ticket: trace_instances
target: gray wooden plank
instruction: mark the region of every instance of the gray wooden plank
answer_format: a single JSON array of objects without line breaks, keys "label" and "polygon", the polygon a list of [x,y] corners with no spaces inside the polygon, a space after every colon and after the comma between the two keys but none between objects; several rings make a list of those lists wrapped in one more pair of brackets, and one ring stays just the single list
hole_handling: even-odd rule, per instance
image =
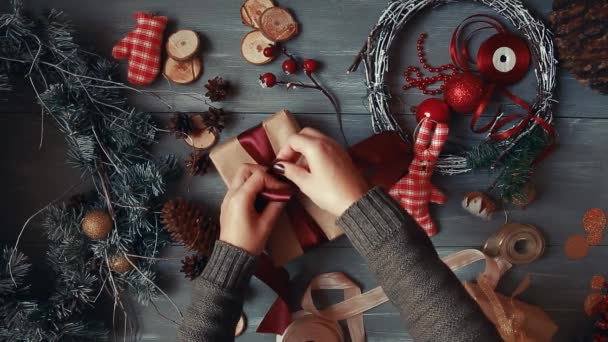
[{"label": "gray wooden plank", "polygon": [[[101,5],[95,0],[70,1],[60,0],[31,0],[26,2],[29,8],[37,10],[58,7],[70,15],[84,44],[105,55],[110,55],[112,45],[133,28],[132,14],[138,10],[155,11],[169,16],[172,21],[169,31],[179,28],[189,28],[201,32],[203,38],[204,80],[220,75],[233,82],[237,88],[237,95],[225,103],[226,107],[241,113],[273,111],[278,106],[288,106],[294,111],[312,113],[332,113],[332,107],[317,91],[300,90],[287,93],[282,89],[262,89],[257,82],[257,76],[267,71],[280,72],[280,60],[266,66],[249,65],[240,57],[239,47],[242,36],[249,30],[239,22],[239,1],[210,0],[203,2],[192,0],[179,1],[179,5],[170,5],[164,0],[130,1],[110,0]],[[386,4],[386,0],[353,1],[277,1],[282,5],[292,9],[301,25],[302,31],[299,37],[289,42],[287,47],[299,56],[316,58],[322,61],[324,67],[320,74],[324,82],[336,95],[345,113],[367,113],[363,99],[366,93],[361,70],[351,76],[344,73]],[[429,61],[433,64],[443,64],[449,61],[448,45],[451,33],[461,20],[472,13],[490,11],[472,2],[447,5],[425,11],[405,26],[392,51],[391,70],[387,83],[396,99],[392,105],[395,113],[408,112],[411,105],[419,103],[424,97],[418,90],[402,91],[403,78],[402,73],[407,65],[415,65],[418,59],[415,53],[415,42],[419,32],[429,32],[429,37],[425,47]],[[575,82],[570,74],[560,70],[560,89],[556,98],[562,102],[555,114],[570,117],[600,117],[604,115],[605,98],[593,95],[590,90]],[[156,112],[167,111],[167,108],[148,95],[133,96],[133,102],[139,109]],[[170,85],[160,78],[155,84],[147,89],[173,89],[179,92],[202,92],[203,80],[189,86]],[[192,111],[201,110],[201,103],[189,98],[168,96],[168,102],[177,109]],[[531,100],[535,94],[533,77],[530,73],[527,78],[514,88],[523,98]],[[549,1],[535,0],[525,2],[540,15],[547,15],[551,5]],[[580,105],[580,98],[585,98],[584,106]],[[32,108],[24,102],[26,112]],[[19,111],[13,107],[4,111]]]}]

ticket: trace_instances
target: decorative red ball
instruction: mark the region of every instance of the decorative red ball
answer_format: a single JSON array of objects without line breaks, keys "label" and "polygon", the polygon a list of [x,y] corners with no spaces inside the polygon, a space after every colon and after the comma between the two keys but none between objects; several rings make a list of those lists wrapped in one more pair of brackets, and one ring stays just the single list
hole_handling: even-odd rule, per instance
[{"label": "decorative red ball", "polygon": [[289,58],[290,59],[286,59],[282,64],[282,69],[287,75],[292,74],[296,72],[297,70],[297,64],[293,59]]},{"label": "decorative red ball", "polygon": [[261,86],[267,88],[265,87],[271,88],[276,85],[277,81],[276,76],[272,73],[266,73],[260,76],[260,84]]},{"label": "decorative red ball", "polygon": [[433,120],[440,123],[447,123],[450,118],[450,110],[447,104],[443,100],[436,98],[428,98],[419,104],[416,109],[416,118],[418,122],[419,122],[426,118]]},{"label": "decorative red ball", "polygon": [[272,58],[276,57],[277,50],[275,46],[273,45],[269,45],[263,49],[263,54],[265,57]]},{"label": "decorative red ball", "polygon": [[481,78],[469,72],[456,74],[445,83],[444,98],[445,101],[450,107],[454,111],[461,114],[471,113],[478,107],[484,92],[484,84]]},{"label": "decorative red ball", "polygon": [[318,68],[318,62],[313,59],[306,59],[303,63],[303,67],[306,73],[311,73],[315,72]]}]

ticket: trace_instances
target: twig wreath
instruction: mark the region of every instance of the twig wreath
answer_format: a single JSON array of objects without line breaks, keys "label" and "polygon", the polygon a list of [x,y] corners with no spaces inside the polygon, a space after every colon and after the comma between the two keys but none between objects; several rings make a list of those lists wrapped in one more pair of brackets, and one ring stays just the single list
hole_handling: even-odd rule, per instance
[{"label": "twig wreath", "polygon": [[[519,122],[519,130],[505,139],[493,140],[489,133],[485,140],[471,149],[460,154],[441,155],[435,167],[440,173],[446,175],[455,175],[477,170],[486,170],[501,169],[491,189],[497,188],[503,200],[510,200],[524,195],[522,191],[530,180],[534,164],[544,157],[553,146],[552,107],[556,82],[556,61],[554,57],[552,34],[539,19],[534,18],[519,0],[494,1],[490,0],[473,0],[490,7],[507,20],[518,30],[528,45],[538,85],[537,95],[528,115]],[[447,0],[397,0],[389,4],[370,33],[363,47],[348,71],[355,71],[360,62],[364,64],[368,104],[372,119],[373,128],[376,133],[389,130],[399,131],[405,140],[409,140],[410,136],[403,131],[390,111],[389,102],[391,96],[385,84],[385,76],[389,70],[389,50],[400,29],[422,9],[451,2]],[[494,132],[502,127],[508,115],[503,112],[498,115],[490,132]]]}]

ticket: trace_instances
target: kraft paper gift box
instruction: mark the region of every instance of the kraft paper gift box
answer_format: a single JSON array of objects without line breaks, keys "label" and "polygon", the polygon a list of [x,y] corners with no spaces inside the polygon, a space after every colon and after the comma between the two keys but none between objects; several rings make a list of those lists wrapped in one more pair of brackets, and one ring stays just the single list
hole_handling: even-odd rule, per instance
[{"label": "kraft paper gift box", "polygon": [[[270,236],[267,247],[270,255],[276,266],[281,266],[305,252],[288,215],[286,210],[279,219]],[[237,136],[215,147],[210,153],[210,157],[224,182],[229,185],[240,165],[244,163],[256,163],[255,159],[244,149]],[[261,123],[272,149],[275,155],[286,142],[288,137],[300,131],[300,127],[291,113],[286,110],[282,110],[275,113]],[[322,210],[298,191],[290,202],[296,201],[316,223],[327,239],[332,240],[342,235],[343,231],[335,223],[336,217]]]}]

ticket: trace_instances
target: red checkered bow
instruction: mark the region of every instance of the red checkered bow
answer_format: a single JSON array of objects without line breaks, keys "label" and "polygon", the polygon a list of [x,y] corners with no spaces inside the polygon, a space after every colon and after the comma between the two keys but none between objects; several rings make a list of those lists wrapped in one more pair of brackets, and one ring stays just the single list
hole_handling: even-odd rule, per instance
[{"label": "red checkered bow", "polygon": [[168,19],[166,16],[156,16],[147,13],[139,12],[135,14],[136,22],[136,27],[112,49],[112,56],[116,59],[128,59],[128,81],[137,85],[146,85],[152,83],[156,78],[160,71],[161,51],[163,40],[163,35]]},{"label": "red checkered bow", "polygon": [[437,123],[431,120],[426,119],[421,123],[414,147],[414,158],[409,167],[408,173],[389,189],[389,193],[414,219],[424,230],[428,236],[434,236],[438,231],[437,227],[430,217],[429,210],[429,202],[444,204],[448,199],[431,181],[434,166],[447,139],[449,131],[448,125],[444,123]]}]

